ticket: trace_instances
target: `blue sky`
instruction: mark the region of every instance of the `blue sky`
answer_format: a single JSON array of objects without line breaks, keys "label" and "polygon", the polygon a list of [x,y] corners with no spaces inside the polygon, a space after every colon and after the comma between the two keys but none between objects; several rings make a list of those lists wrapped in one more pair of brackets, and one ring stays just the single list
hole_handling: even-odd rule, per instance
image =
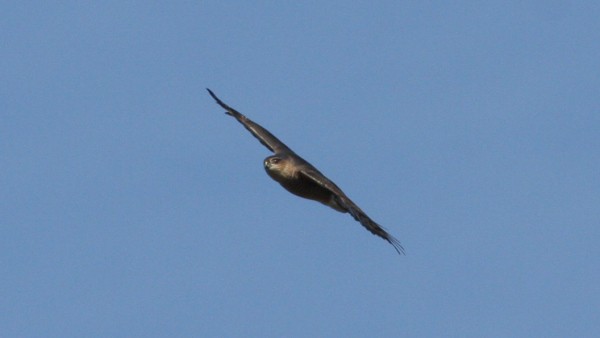
[{"label": "blue sky", "polygon": [[[5,337],[403,337],[596,337],[600,335],[600,178],[600,4],[590,1],[500,1],[491,2],[353,1],[260,2],[216,1],[157,3],[108,1],[100,2],[3,2],[0,14],[0,36],[2,43],[0,99],[0,327]],[[261,162],[270,153],[208,97],[205,87],[272,132],[337,183],[362,209],[402,241],[408,255],[399,257],[389,244],[371,235],[349,216],[289,194],[265,174]]]}]

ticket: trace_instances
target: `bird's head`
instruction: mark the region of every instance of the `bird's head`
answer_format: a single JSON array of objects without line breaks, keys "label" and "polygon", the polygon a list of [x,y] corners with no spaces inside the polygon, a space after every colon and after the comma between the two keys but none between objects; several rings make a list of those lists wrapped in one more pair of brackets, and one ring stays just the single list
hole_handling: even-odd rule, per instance
[{"label": "bird's head", "polygon": [[277,180],[291,176],[293,174],[291,171],[292,166],[290,164],[290,159],[286,156],[277,154],[265,158],[263,163],[264,167],[267,172],[273,179]]},{"label": "bird's head", "polygon": [[266,158],[265,158],[264,162],[264,166],[266,170],[276,170],[281,169],[284,165],[285,160],[284,157],[278,155],[274,155]]}]

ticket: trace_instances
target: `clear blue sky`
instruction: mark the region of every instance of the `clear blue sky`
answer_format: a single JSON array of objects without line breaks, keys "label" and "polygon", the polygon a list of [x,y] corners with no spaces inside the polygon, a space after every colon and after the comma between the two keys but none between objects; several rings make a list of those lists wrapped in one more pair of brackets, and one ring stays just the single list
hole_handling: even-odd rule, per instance
[{"label": "clear blue sky", "polygon": [[[0,332],[8,337],[599,337],[600,325],[600,3],[592,1],[495,1],[491,2],[357,1],[197,1],[162,4],[118,1],[54,3],[12,1],[0,5],[0,79]],[[364,210],[402,241],[408,255],[399,257],[390,245],[370,234],[349,216],[287,193],[264,173],[261,161],[270,153],[208,97],[205,88],[264,126],[335,181]]]}]

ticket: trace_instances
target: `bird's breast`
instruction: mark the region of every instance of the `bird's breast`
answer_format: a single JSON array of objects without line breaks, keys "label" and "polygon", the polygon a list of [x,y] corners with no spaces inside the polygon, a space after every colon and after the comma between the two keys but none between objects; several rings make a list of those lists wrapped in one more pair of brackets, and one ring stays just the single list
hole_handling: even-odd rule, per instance
[{"label": "bird's breast", "polygon": [[303,176],[297,175],[299,176],[283,178],[279,176],[276,178],[272,176],[274,180],[280,183],[286,190],[295,195],[304,198],[320,202],[340,212],[346,212],[346,210],[338,204],[331,191],[319,185],[315,182]]}]

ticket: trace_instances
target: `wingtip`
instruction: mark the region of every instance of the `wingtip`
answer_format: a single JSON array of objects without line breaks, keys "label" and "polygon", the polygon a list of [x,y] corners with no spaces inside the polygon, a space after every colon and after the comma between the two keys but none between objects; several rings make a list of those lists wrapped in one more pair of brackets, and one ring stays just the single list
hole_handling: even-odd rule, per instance
[{"label": "wingtip", "polygon": [[406,255],[405,249],[397,239],[392,237],[391,239],[388,239],[388,242],[392,245],[399,255]]},{"label": "wingtip", "polygon": [[220,101],[219,100],[216,96],[211,89],[207,88],[206,89],[212,98],[216,100],[216,101]]},{"label": "wingtip", "polygon": [[406,255],[406,253],[404,248],[398,239],[386,232],[386,234],[384,237],[384,239],[392,245],[399,255]]},{"label": "wingtip", "polygon": [[206,88],[206,89],[210,95],[216,102],[218,104],[221,106],[226,109],[230,109],[230,107],[228,106],[216,96],[213,91],[208,88]]},{"label": "wingtip", "polygon": [[230,107],[221,100],[216,96],[213,91],[208,88],[206,88],[206,89],[210,95],[216,102],[219,105],[223,108],[226,109],[225,114],[228,115],[236,117],[236,113],[239,114],[234,109]]}]

